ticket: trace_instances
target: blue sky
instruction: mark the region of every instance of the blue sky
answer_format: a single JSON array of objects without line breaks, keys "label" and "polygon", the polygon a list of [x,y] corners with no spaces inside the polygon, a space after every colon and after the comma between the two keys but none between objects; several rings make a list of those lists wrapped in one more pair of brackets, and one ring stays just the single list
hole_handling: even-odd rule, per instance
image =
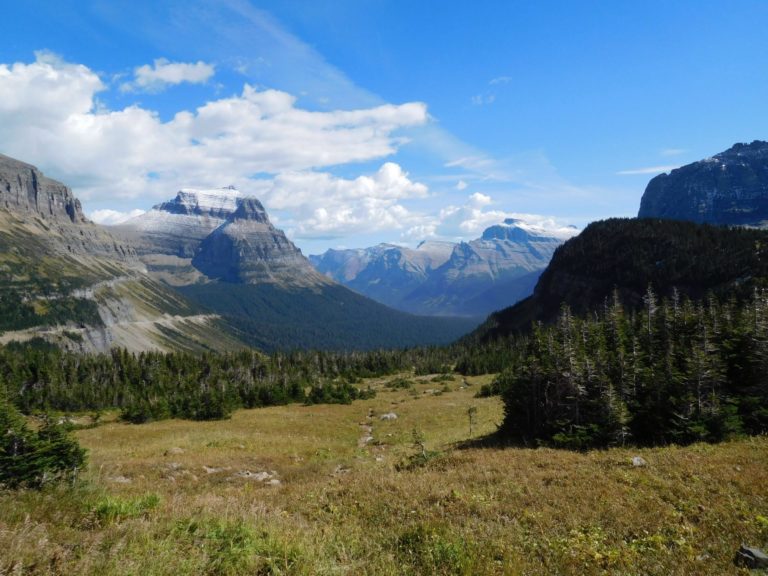
[{"label": "blue sky", "polygon": [[484,227],[513,214],[552,229],[615,215],[634,215],[646,183],[655,173],[720,152],[735,143],[768,138],[768,33],[768,1],[525,2],[412,2],[386,0],[282,1],[24,1],[5,5],[0,73],[0,152],[28,161],[75,188],[87,212],[106,222],[132,210],[143,210],[173,195],[179,187],[213,187],[231,184],[262,199],[271,215],[305,252],[315,253],[329,247],[370,245],[382,241],[413,243],[428,237],[452,239],[477,237]]}]

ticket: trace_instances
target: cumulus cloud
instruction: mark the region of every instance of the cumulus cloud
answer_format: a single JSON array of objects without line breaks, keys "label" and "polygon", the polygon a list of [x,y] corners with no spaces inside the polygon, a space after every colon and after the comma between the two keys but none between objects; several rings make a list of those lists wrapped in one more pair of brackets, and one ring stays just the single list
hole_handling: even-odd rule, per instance
[{"label": "cumulus cloud", "polygon": [[457,182],[457,183],[455,187],[457,190],[461,191],[465,190],[468,186],[467,182],[465,180],[461,179]]},{"label": "cumulus cloud", "polygon": [[161,92],[169,86],[185,83],[198,84],[204,84],[215,74],[215,66],[201,61],[194,63],[171,62],[163,58],[154,60],[153,65],[145,65],[138,67],[134,70],[134,81],[124,83],[119,87],[123,92],[136,91],[155,93]]},{"label": "cumulus cloud", "polygon": [[425,185],[411,180],[398,164],[387,162],[375,173],[352,179],[339,178],[330,174],[310,171],[278,174],[274,179],[261,181],[254,185],[253,191],[259,195],[271,209],[289,211],[292,219],[284,223],[294,237],[303,238],[338,236],[355,233],[366,233],[384,230],[401,230],[422,224],[425,217],[410,211],[402,205],[401,200],[427,197],[428,189]]},{"label": "cumulus cloud", "polygon": [[136,209],[126,212],[109,209],[98,209],[100,210],[95,210],[89,214],[89,218],[98,224],[107,225],[113,225],[120,224],[130,219],[145,213],[145,210]]},{"label": "cumulus cloud", "polygon": [[429,119],[424,103],[388,104],[365,109],[318,112],[300,109],[292,95],[276,90],[259,90],[246,84],[241,93],[207,103],[195,109],[179,111],[171,120],[163,121],[156,112],[136,105],[119,110],[105,110],[98,105],[97,94],[106,88],[97,74],[83,65],[68,63],[47,53],[38,53],[35,62],[0,66],[0,137],[6,154],[34,163],[73,186],[84,200],[151,197],[161,199],[183,186],[216,187],[222,182],[232,182],[246,188],[254,174],[311,171],[331,166],[385,157],[395,152],[405,141],[397,135],[398,129],[424,124]]},{"label": "cumulus cloud", "polygon": [[472,194],[469,198],[469,205],[479,207],[486,206],[492,203],[492,199],[490,196],[477,192]]},{"label": "cumulus cloud", "polygon": [[466,203],[460,206],[452,205],[446,207],[441,210],[435,224],[435,232],[442,237],[472,239],[481,235],[484,230],[490,226],[502,223],[507,219],[514,219],[519,221],[518,225],[529,230],[559,238],[566,239],[571,237],[578,233],[577,229],[553,217],[535,214],[512,212],[492,208],[493,200],[490,196],[480,193],[475,193],[468,197]]}]

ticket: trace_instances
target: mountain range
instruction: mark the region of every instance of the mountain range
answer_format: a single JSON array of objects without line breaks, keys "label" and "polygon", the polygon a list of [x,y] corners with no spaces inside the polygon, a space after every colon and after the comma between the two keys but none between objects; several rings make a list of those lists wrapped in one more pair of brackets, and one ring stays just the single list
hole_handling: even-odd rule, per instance
[{"label": "mountain range", "polygon": [[515,219],[487,228],[477,240],[458,243],[427,241],[413,249],[387,244],[359,250],[331,250],[310,260],[273,224],[260,201],[231,188],[211,190],[183,189],[172,199],[119,226],[107,229],[88,220],[70,189],[27,164],[0,154],[0,344],[41,338],[60,347],[85,351],[124,347],[130,350],[232,350],[251,345],[266,350],[298,348],[363,349],[448,343],[469,331],[486,313],[493,312],[471,338],[486,339],[526,330],[533,321],[552,322],[564,302],[580,314],[596,309],[617,293],[628,308],[638,308],[649,285],[662,297],[675,293],[698,298],[711,294],[737,297],[768,285],[767,231],[749,229],[768,223],[768,143],[755,140],[651,179],[641,201],[639,219],[613,219],[594,223],[563,244],[568,234],[552,234]]},{"label": "mountain range", "polygon": [[46,177],[34,166],[0,155],[0,343],[41,339],[65,348],[90,351],[121,347],[131,350],[232,350],[252,345],[264,350],[300,348],[363,349],[448,343],[473,327],[466,319],[418,317],[391,309],[357,294],[317,272],[281,230],[274,227],[260,202],[233,189],[180,191],[175,198],[118,227],[107,229],[88,220],[68,186]]},{"label": "mountain range", "polygon": [[40,337],[61,347],[80,350],[104,350],[116,346],[137,350],[151,349],[224,350],[242,346],[238,339],[222,328],[218,318],[147,274],[134,247],[84,216],[79,202],[64,184],[48,178],[31,165],[0,155],[0,332],[0,343],[29,340]]},{"label": "mountain range", "polygon": [[507,219],[503,223],[487,228],[479,239],[460,243],[424,241],[414,249],[388,244],[361,249],[329,250],[322,255],[310,256],[310,260],[320,272],[362,294],[397,309],[419,314],[450,316],[485,317],[488,313],[514,303],[530,294],[541,271],[545,268],[556,248],[568,237],[578,232],[575,228],[554,234],[516,219]]},{"label": "mountain range", "polygon": [[281,230],[273,226],[262,204],[255,197],[249,197],[230,187],[213,190],[183,189],[171,200],[154,206],[151,210],[111,229],[115,234],[135,246],[138,257],[146,266],[149,274],[171,286],[187,299],[220,315],[241,341],[265,350],[280,348],[308,348],[355,349],[448,343],[474,326],[467,319],[418,317],[395,310],[357,294],[316,271],[309,261]]}]

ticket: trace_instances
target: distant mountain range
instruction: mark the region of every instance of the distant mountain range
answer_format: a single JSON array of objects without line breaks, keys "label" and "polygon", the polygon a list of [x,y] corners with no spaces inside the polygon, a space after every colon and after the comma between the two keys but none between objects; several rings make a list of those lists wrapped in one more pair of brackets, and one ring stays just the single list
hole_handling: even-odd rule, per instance
[{"label": "distant mountain range", "polygon": [[172,286],[188,299],[220,315],[242,341],[265,350],[297,348],[354,349],[448,343],[473,327],[473,322],[458,318],[422,318],[394,310],[355,293],[316,271],[309,262],[283,232],[272,225],[262,204],[255,198],[245,196],[233,188],[214,190],[184,189],[174,198],[112,229],[115,233],[136,247],[137,254],[152,276]]},{"label": "distant mountain range", "polygon": [[362,294],[390,306],[413,313],[434,315],[479,317],[514,303],[530,294],[540,273],[546,266],[556,248],[567,238],[577,233],[577,229],[556,235],[518,220],[508,219],[501,224],[490,227],[476,240],[459,243],[424,241],[414,249],[386,244],[363,249],[329,250],[322,255],[310,256],[310,261],[320,272]]},{"label": "distant mountain range", "polygon": [[363,349],[448,343],[473,327],[466,319],[418,317],[388,308],[357,294],[317,272],[283,232],[272,225],[261,203],[234,190],[182,190],[174,198],[110,231],[87,220],[68,187],[47,178],[31,165],[0,155],[0,343],[41,338],[57,346],[84,351],[104,350],[117,346],[136,351],[150,349],[231,350],[250,345],[266,350],[300,348]]}]

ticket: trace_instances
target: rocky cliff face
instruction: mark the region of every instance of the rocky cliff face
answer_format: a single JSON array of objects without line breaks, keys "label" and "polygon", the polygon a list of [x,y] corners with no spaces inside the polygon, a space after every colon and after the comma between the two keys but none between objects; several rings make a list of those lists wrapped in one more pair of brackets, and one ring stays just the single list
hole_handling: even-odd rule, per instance
[{"label": "rocky cliff face", "polygon": [[50,250],[60,253],[76,255],[99,255],[137,264],[135,252],[129,244],[114,237],[101,227],[91,222],[83,215],[81,205],[67,186],[44,176],[36,167],[0,154],[0,210],[5,212],[3,218],[41,233]]},{"label": "rocky cliff face", "polygon": [[8,210],[23,214],[35,215],[47,220],[58,221],[69,221],[69,223],[82,223],[86,221],[83,215],[80,203],[65,185],[44,176],[38,169],[33,166],[0,154],[0,196],[2,200],[0,206]]},{"label": "rocky cliff face", "polygon": [[115,228],[117,232],[137,245],[140,256],[153,274],[171,284],[181,286],[213,280],[235,283],[276,283],[288,286],[310,286],[329,283],[314,268],[282,231],[272,225],[264,208],[257,198],[245,196],[232,187],[213,190],[183,189],[173,200],[157,205],[151,210]]},{"label": "rocky cliff face", "polygon": [[510,219],[501,224],[487,228],[480,239],[457,244],[442,242],[424,242],[416,250],[390,245],[385,245],[359,250],[328,251],[324,255],[310,257],[318,270],[357,291],[381,302],[406,311],[422,314],[480,316],[509,305],[531,293],[540,271],[547,265],[554,251],[566,238],[554,237],[518,221]]},{"label": "rocky cliff face", "polygon": [[79,202],[66,185],[47,178],[34,166],[0,155],[0,344],[40,337],[59,346],[80,351],[105,351],[115,346],[137,351],[151,349],[232,349],[243,345],[237,339],[215,325],[219,318],[202,310],[171,289],[149,277],[131,245],[85,218]]},{"label": "rocky cliff face", "polygon": [[116,233],[130,240],[137,248],[140,255],[160,254],[180,258],[192,258],[203,240],[217,228],[226,222],[227,218],[236,211],[238,200],[242,198],[242,193],[232,188],[206,190],[182,189],[172,200],[156,205],[149,211],[121,225],[112,228]]},{"label": "rocky cliff face", "polygon": [[768,142],[755,141],[750,144],[737,144],[725,151],[710,158],[690,164],[653,178],[648,185],[642,198],[638,216],[682,220],[723,225],[765,226],[768,222]]},{"label": "rocky cliff face", "polygon": [[283,232],[272,225],[261,203],[256,198],[240,198],[238,202],[237,209],[227,217],[226,221],[203,240],[192,262],[193,266],[210,278],[236,283],[274,283],[286,286],[309,286],[329,283],[315,269]]}]

